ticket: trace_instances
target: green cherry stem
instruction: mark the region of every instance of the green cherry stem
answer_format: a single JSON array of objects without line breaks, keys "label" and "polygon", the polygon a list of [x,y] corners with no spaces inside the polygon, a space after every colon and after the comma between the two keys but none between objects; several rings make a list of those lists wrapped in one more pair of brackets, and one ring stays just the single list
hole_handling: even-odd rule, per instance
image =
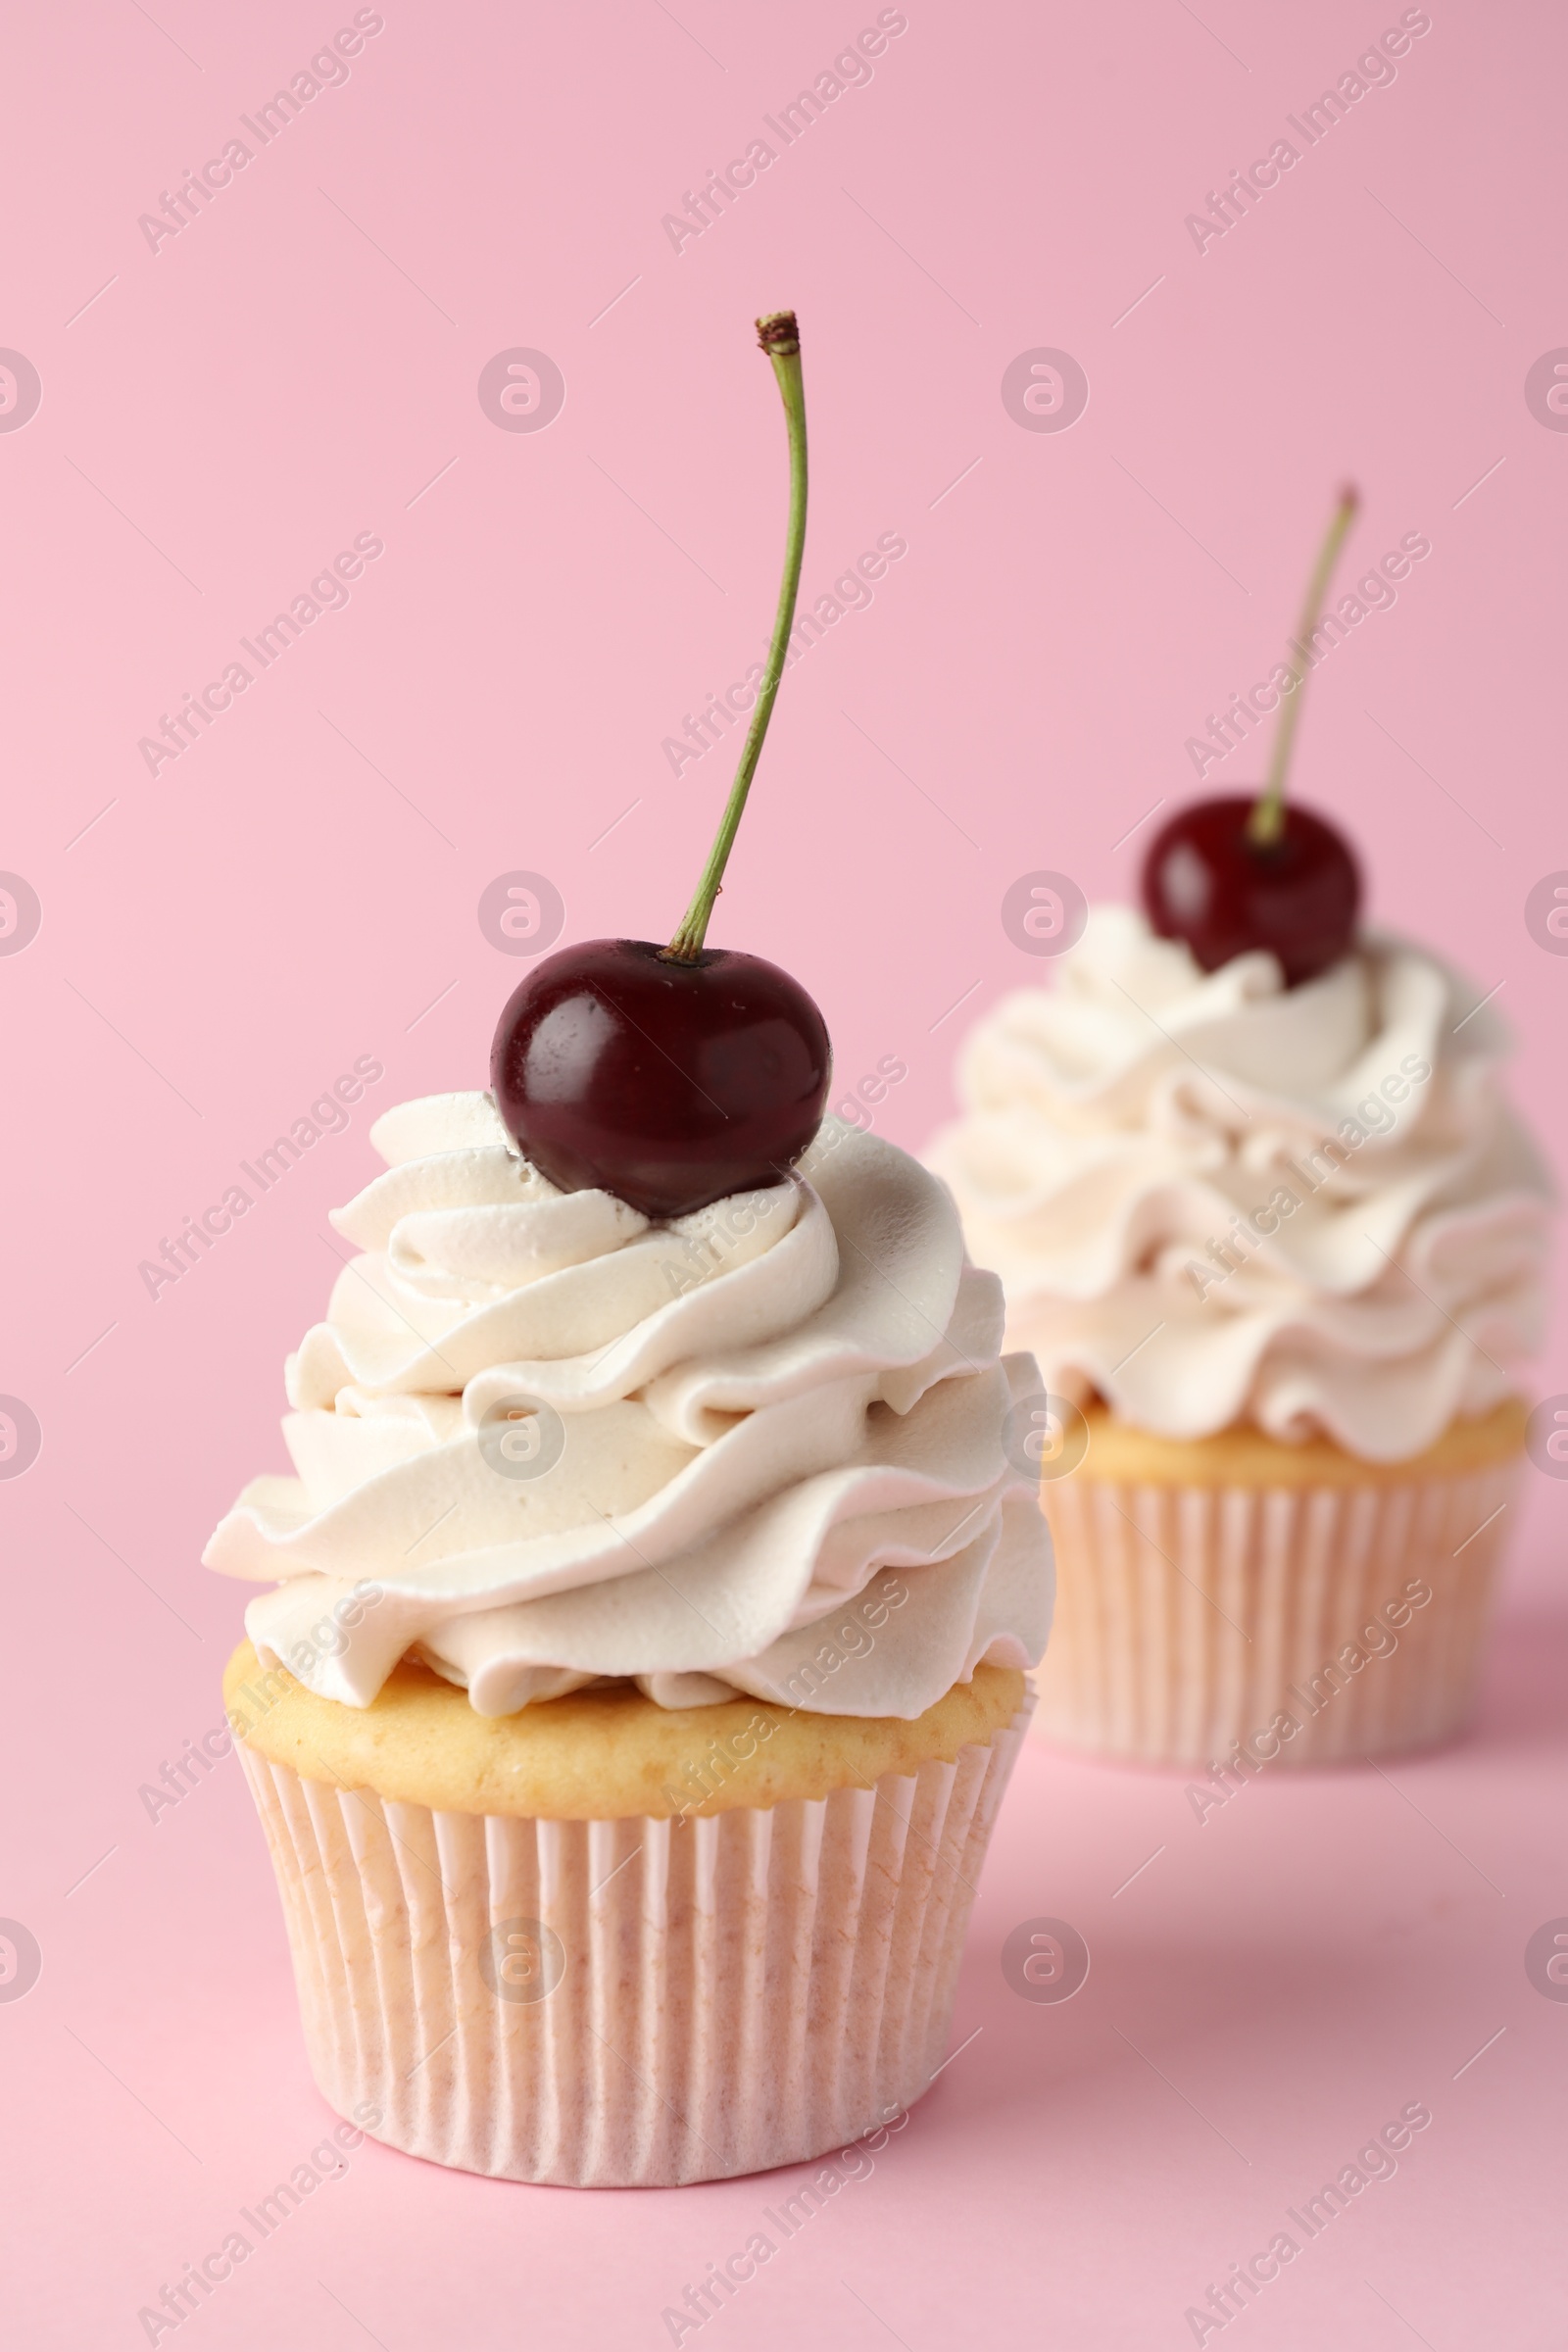
[{"label": "green cherry stem", "polygon": [[808,490],[807,427],[798,327],[795,313],[786,311],[757,320],[759,342],[772,364],[785,408],[790,455],[790,497],[784,566],[768,657],[734,781],[706,865],[682,923],[662,955],[665,960],[691,963],[699,956],[747,800],[770,719],[792,630],[804,551]]},{"label": "green cherry stem", "polygon": [[1293,648],[1300,657],[1301,666],[1296,670],[1294,690],[1282,698],[1268,776],[1262,794],[1251,810],[1247,828],[1250,841],[1256,846],[1269,846],[1279,841],[1284,829],[1286,780],[1294,735],[1305,690],[1308,662],[1304,649],[1320,619],[1322,603],[1341,547],[1360,502],[1355,487],[1348,484],[1343,488],[1308,585]]}]

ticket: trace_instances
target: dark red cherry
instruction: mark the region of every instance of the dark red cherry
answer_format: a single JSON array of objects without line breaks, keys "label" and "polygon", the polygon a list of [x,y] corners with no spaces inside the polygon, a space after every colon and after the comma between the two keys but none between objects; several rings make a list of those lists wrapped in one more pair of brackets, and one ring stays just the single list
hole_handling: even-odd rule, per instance
[{"label": "dark red cherry", "polygon": [[1285,804],[1279,837],[1263,845],[1249,836],[1256,796],[1217,797],[1182,808],[1156,836],[1145,859],[1142,887],[1145,907],[1155,934],[1184,942],[1204,971],[1213,971],[1241,954],[1265,948],[1279,958],[1288,988],[1311,979],[1338,960],[1353,943],[1361,893],[1360,868],[1347,840],[1330,821],[1296,803]]},{"label": "dark red cherry", "polygon": [[706,936],[760,757],[790,642],[803,556],[808,489],[806,416],[798,322],[792,311],[758,319],[759,339],[780,389],[790,447],[790,500],[783,573],[769,649],[733,784],[694,895],[668,948],[632,940],[598,940],[560,951],[538,965],[514,992],[501,1017],[492,1048],[492,1087],[502,1119],[527,1158],[563,1190],[604,1189],[656,1220],[680,1217],[737,1192],[777,1182],[807,1149],[820,1125],[831,1075],[831,1049],[820,1011],[796,981],[772,963],[741,952],[707,949]]},{"label": "dark red cherry", "polygon": [[572,946],[546,958],[519,986],[505,1006],[492,1047],[491,1085],[503,1121],[528,1159],[564,1191],[603,1188],[654,1219],[676,1218],[732,1193],[776,1182],[809,1145],[820,1123],[831,1079],[831,1047],[821,1013],[798,982],[766,959],[735,951],[703,950],[693,962],[672,961],[652,942],[605,939]]}]

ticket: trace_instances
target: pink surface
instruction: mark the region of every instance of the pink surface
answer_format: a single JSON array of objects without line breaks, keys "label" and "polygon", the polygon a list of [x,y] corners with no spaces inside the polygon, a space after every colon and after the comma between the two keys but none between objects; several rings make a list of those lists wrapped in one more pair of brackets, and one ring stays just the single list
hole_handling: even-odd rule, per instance
[{"label": "pink surface", "polygon": [[[1200,253],[1183,218],[1362,54],[1398,8],[973,10],[910,0],[907,28],[703,234],[674,249],[661,219],[845,49],[875,7],[402,8],[267,146],[239,127],[353,13],[161,4],[18,17],[8,31],[3,343],[38,371],[38,411],[0,441],[8,801],[0,862],[38,894],[39,935],[0,963],[0,1081],[12,1131],[1,1387],[38,1416],[40,1458],[0,1490],[5,1916],[37,1937],[42,1978],[0,2011],[7,2337],[35,2346],[145,2342],[136,2313],[323,2139],[330,2122],[305,2072],[274,1891],[233,1762],[151,1822],[137,1789],[219,1719],[218,1677],[244,1596],[198,1569],[201,1542],[245,1476],[279,1465],[280,1359],[326,1298],[329,1205],[365,1181],[375,1106],[483,1078],[495,1012],[522,970],[479,929],[480,894],[518,868],[552,878],[572,935],[666,933],[685,903],[729,772],[727,749],[672,771],[662,741],[760,655],[783,525],[783,433],[750,316],[799,306],[813,424],[812,602],[885,533],[908,549],[791,672],[713,936],[784,960],[822,1002],[846,1090],[890,1054],[909,1065],[875,1116],[911,1146],[951,1107],[951,1053],[972,1013],[1038,970],[1002,931],[1002,896],[1030,869],[1065,870],[1091,898],[1133,888],[1143,816],[1196,785],[1185,739],[1276,661],[1333,482],[1351,470],[1367,493],[1348,576],[1415,531],[1433,550],[1315,679],[1298,752],[1300,791],[1352,822],[1370,864],[1374,912],[1451,948],[1518,1024],[1520,1087],[1560,1163],[1563,963],[1526,931],[1526,894],[1567,863],[1557,706],[1568,441],[1527,373],[1563,344],[1559,11],[1433,6],[1431,30],[1226,234]],[[1269,2347],[1554,2346],[1563,2299],[1561,2106],[1568,2012],[1526,1979],[1527,1938],[1567,1910],[1561,1486],[1532,1476],[1481,1728],[1442,1759],[1253,1787],[1200,1825],[1178,1780],[1024,1756],[975,1918],[950,2066],[905,2132],[700,2332],[730,2344],[1179,2346],[1185,2314],[1410,2102],[1433,2123],[1228,2328]],[[486,2184],[364,2147],[185,2326],[224,2347],[659,2345],[684,2287],[745,2241],[787,2181],[598,2196]],[[363,1054],[385,1069],[356,1111],[155,1300],[137,1269]],[[151,773],[137,745],[364,532],[385,551],[183,754]],[[999,1962],[1014,1927],[1064,1917],[1091,1946],[1089,1983],[1063,2007],[1017,1998]],[[565,403],[544,432],[499,430],[475,391],[489,362],[520,348],[555,362]],[[1040,348],[1070,353],[1091,390],[1070,432],[1020,430],[1003,373]],[[153,251],[137,219],[240,131],[253,157],[198,217]],[[7,361],[0,428],[26,407],[28,373]],[[1561,1341],[1540,1385],[1568,1388]]]}]

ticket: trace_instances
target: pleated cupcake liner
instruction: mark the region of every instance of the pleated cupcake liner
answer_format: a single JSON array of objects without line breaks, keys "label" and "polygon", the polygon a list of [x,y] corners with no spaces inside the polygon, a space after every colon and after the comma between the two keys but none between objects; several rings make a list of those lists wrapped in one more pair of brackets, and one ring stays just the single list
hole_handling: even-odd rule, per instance
[{"label": "pleated cupcake liner", "polygon": [[1517,1456],[1471,1471],[1313,1487],[1176,1486],[1072,1475],[1043,1490],[1056,1546],[1056,1606],[1034,1729],[1043,1739],[1108,1757],[1158,1764],[1221,1764],[1242,1748],[1244,1767],[1311,1766],[1437,1744],[1461,1729],[1474,1705],[1498,1559],[1519,1466]]},{"label": "pleated cupcake liner", "polygon": [[959,1960],[978,1872],[1034,1700],[986,1742],[863,1788],[687,1820],[555,1821],[443,1812],[308,1780],[238,1743],[282,1893],[310,2064],[325,2099],[344,2116],[376,2111],[373,2135],[416,2156],[492,2177],[582,2186],[668,2185],[755,2172],[817,2156],[901,2112],[923,2093],[945,2054]]}]

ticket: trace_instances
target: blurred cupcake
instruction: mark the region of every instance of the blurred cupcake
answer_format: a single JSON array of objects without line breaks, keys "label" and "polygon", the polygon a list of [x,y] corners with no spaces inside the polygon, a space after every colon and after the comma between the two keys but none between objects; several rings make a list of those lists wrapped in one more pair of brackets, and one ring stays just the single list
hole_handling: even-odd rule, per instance
[{"label": "blurred cupcake", "polygon": [[209,1566],[265,1583],[225,1681],[226,1704],[281,1886],[313,2070],[335,2108],[379,2110],[378,2135],[422,2157],[498,2177],[586,2184],[666,2184],[813,2157],[917,2098],[943,2057],[967,1912],[1049,1628],[1051,1558],[1033,1484],[1003,1451],[1009,1413],[1040,1385],[1034,1365],[1002,1355],[1001,1286],[970,1266],[945,1191],[897,1149],[832,1121],[785,1180],[662,1224],[602,1191],[562,1192],[519,1157],[487,1095],[406,1103],[371,1130],[388,1169],[333,1221],[360,1250],[287,1370],[294,1477],[253,1481],[209,1544]]},{"label": "blurred cupcake", "polygon": [[1448,1737],[1469,1712],[1526,1422],[1519,1368],[1538,1344],[1551,1186],[1500,1087],[1506,1037],[1491,1005],[1427,952],[1366,932],[1325,968],[1290,987],[1279,956],[1259,949],[1204,968],[1181,938],[1157,937],[1143,914],[1115,906],[1094,909],[1054,989],[1010,995],[974,1029],[959,1065],[966,1115],[936,1138],[927,1160],[956,1193],[974,1258],[1003,1275],[1007,1345],[1035,1351],[1052,1403],[1038,1405],[1045,1503],[1055,1537],[1059,1594],[1036,1725],[1054,1740],[1114,1757],[1241,1769],[1393,1752]]}]

